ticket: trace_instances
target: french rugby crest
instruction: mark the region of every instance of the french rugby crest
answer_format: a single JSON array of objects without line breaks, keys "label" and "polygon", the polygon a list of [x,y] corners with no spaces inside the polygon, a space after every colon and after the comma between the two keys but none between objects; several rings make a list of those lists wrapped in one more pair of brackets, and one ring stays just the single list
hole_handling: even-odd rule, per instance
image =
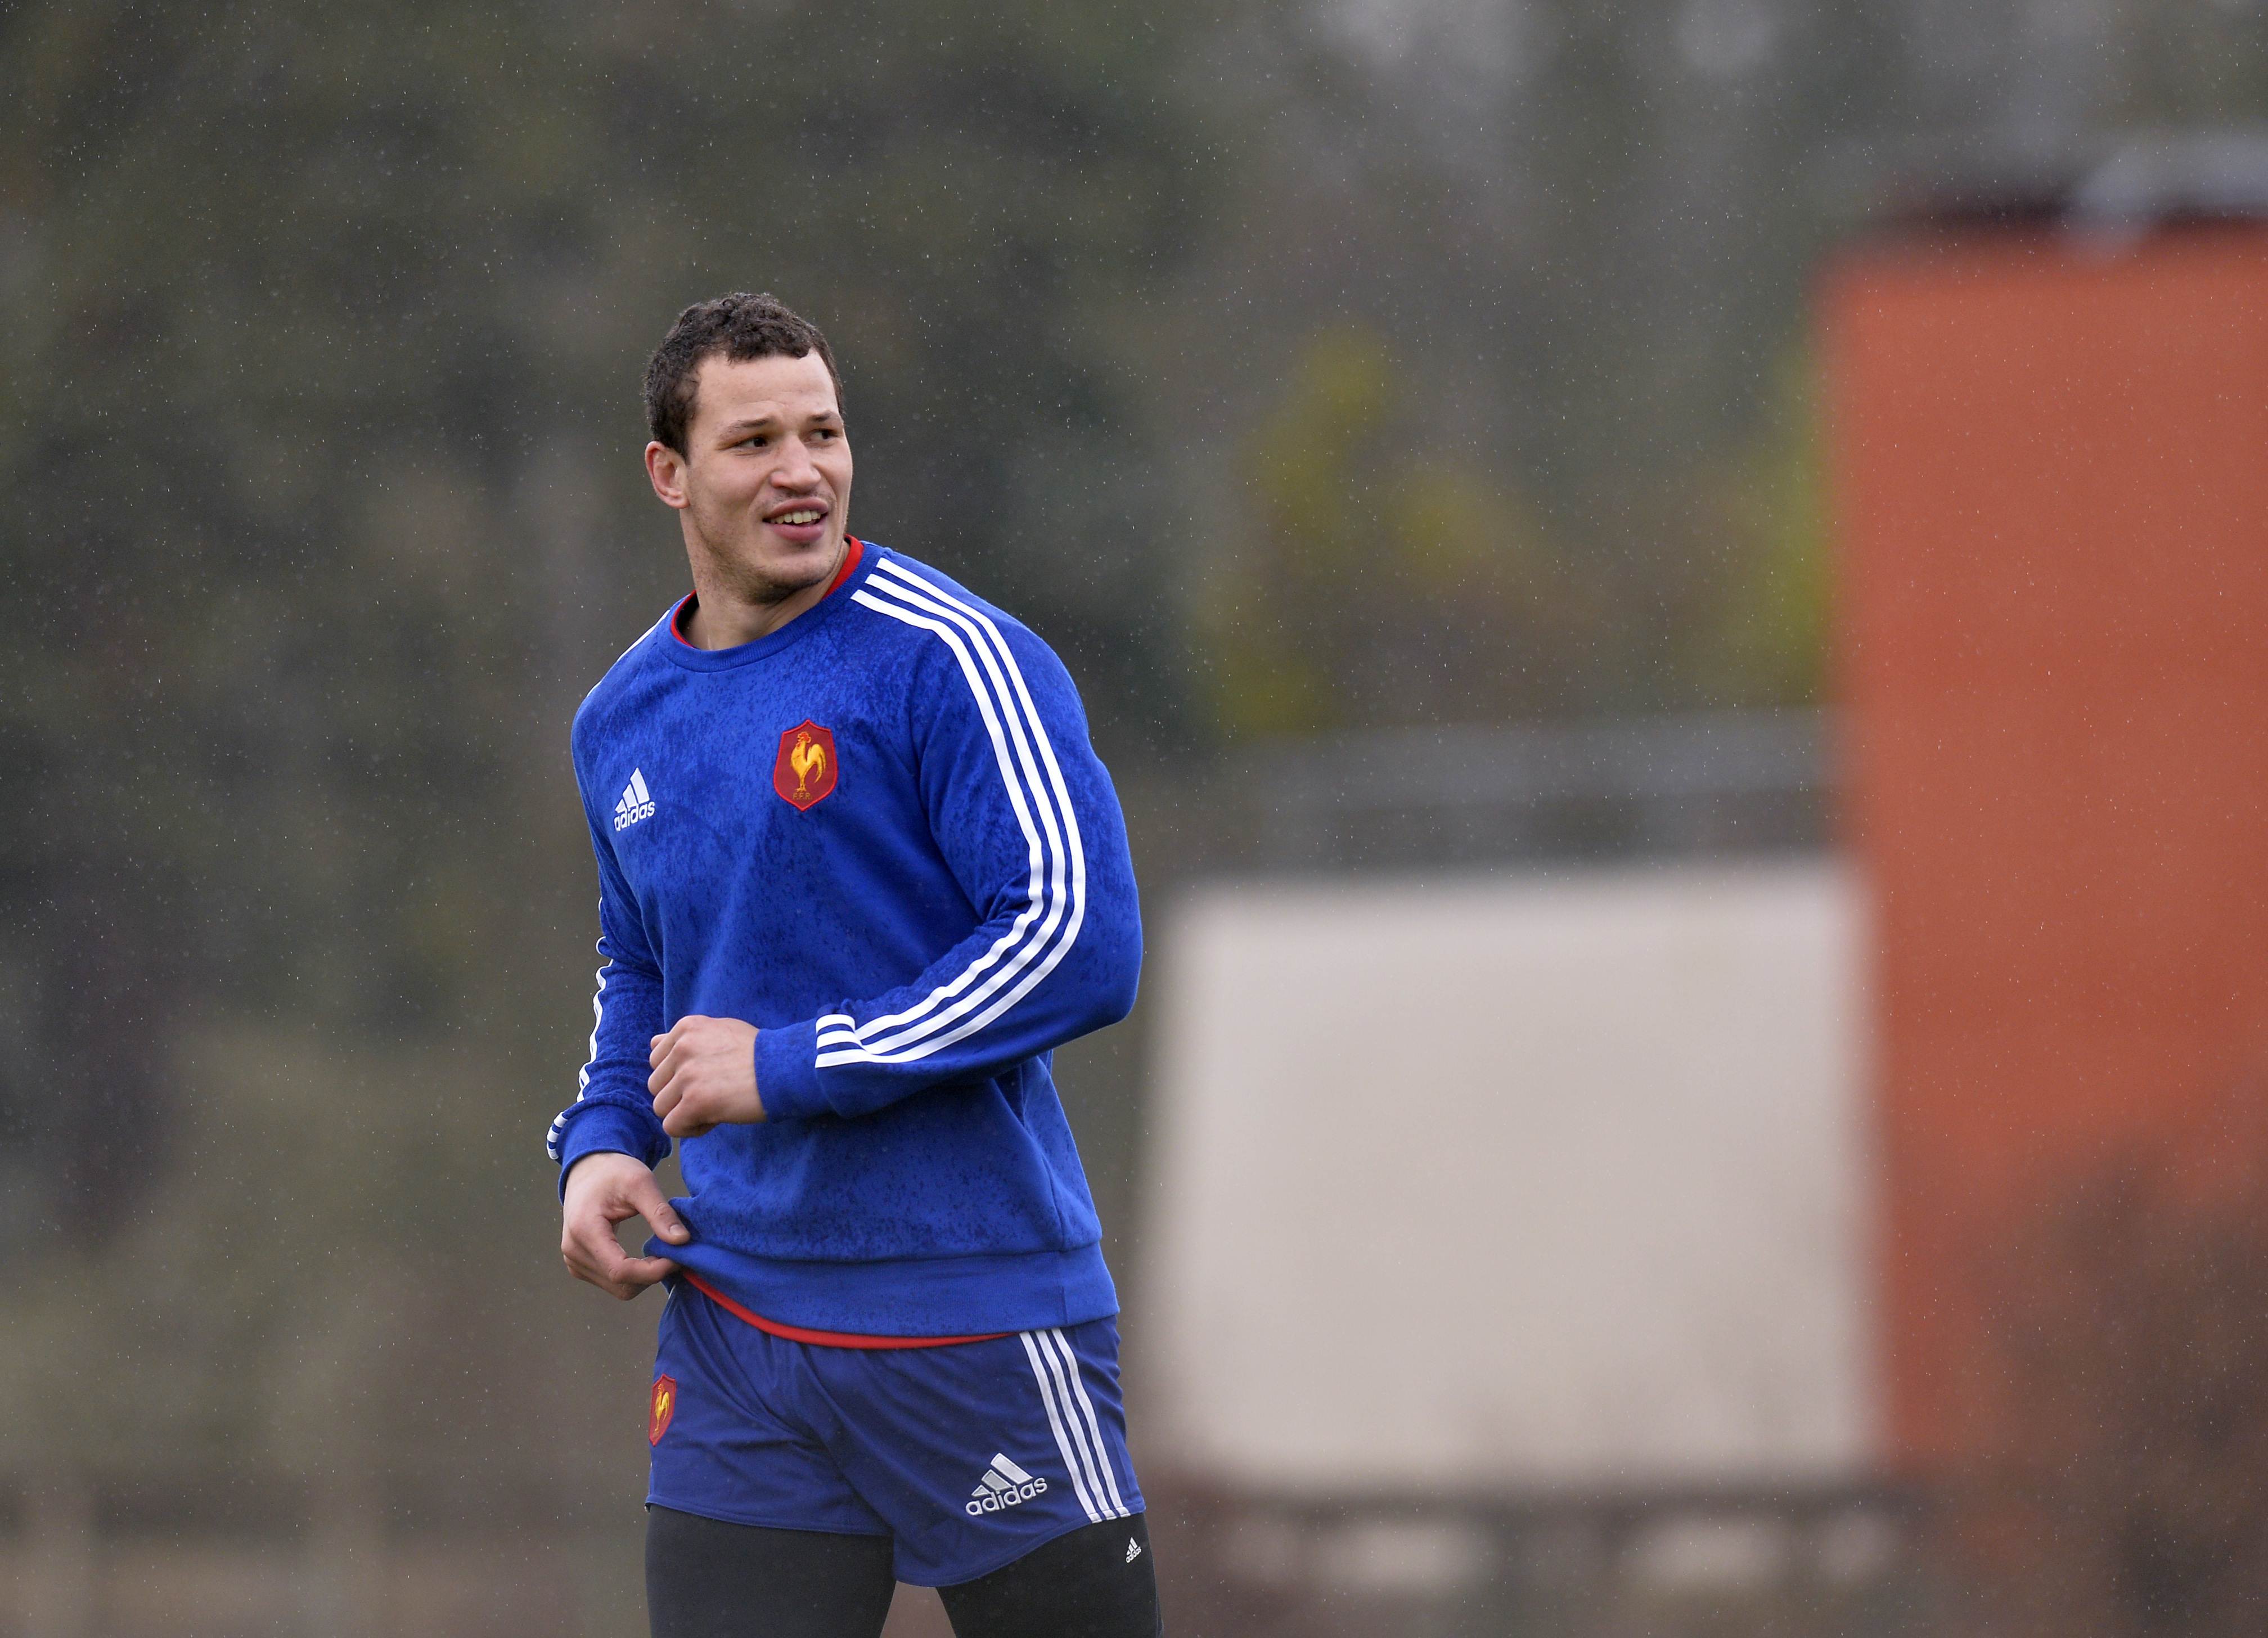
[{"label": "french rugby crest", "polygon": [[799,810],[806,810],[835,790],[838,776],[838,763],[835,742],[830,730],[808,719],[782,734],[773,778],[777,793]]}]

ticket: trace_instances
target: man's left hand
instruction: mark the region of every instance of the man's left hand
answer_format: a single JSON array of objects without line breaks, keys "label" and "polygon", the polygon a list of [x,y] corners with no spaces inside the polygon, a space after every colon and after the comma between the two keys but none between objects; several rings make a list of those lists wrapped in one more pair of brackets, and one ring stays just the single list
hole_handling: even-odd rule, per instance
[{"label": "man's left hand", "polygon": [[754,1026],[737,1019],[688,1015],[667,1032],[651,1039],[649,1086],[654,1110],[667,1134],[681,1140],[702,1136],[721,1124],[761,1122],[766,1118],[755,1082],[754,1049],[758,1032]]}]

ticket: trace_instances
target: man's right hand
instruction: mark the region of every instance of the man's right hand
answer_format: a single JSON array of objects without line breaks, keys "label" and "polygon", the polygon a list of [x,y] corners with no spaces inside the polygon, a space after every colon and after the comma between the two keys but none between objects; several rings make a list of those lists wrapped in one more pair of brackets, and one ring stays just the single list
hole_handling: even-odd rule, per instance
[{"label": "man's right hand", "polygon": [[569,1172],[564,1187],[562,1254],[570,1273],[626,1302],[675,1270],[677,1265],[666,1258],[627,1256],[615,1237],[615,1225],[634,1216],[642,1218],[654,1235],[672,1244],[688,1243],[691,1234],[666,1201],[649,1167],[630,1155],[615,1152],[595,1152],[580,1158]]}]

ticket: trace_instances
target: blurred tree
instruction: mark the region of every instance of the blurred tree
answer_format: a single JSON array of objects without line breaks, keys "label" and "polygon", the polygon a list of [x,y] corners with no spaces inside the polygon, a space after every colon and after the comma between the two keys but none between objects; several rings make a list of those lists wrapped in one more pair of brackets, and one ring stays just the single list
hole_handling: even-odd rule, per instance
[{"label": "blurred tree", "polygon": [[[1695,0],[1668,8],[1617,0],[1425,0],[1331,7],[1256,3],[1239,67],[1257,134],[1196,298],[1219,304],[1206,328],[1234,342],[1192,364],[1204,396],[1224,406],[1182,455],[1197,470],[1217,451],[1213,424],[1249,425],[1274,410],[1318,326],[1339,319],[1377,334],[1436,403],[1469,468],[1522,498],[1593,618],[1553,659],[1565,669],[1520,708],[1612,713],[1815,698],[1822,683],[1825,560],[1816,555],[1805,388],[1793,380],[1809,320],[1806,285],[1821,256],[1900,190],[1950,182],[1985,190],[2032,187],[2082,171],[2122,124],[2257,120],[2268,113],[2268,10],[2254,4],[2081,6]],[[1210,548],[1241,529],[1242,494],[1219,497],[1200,537]]]},{"label": "blurred tree", "polygon": [[1243,461],[1253,519],[1204,575],[1194,623],[1219,727],[1228,735],[1529,716],[1558,705],[1588,612],[1530,516],[1462,456],[1440,424],[1443,409],[1373,331],[1349,325],[1320,332],[1307,343],[1284,394],[1255,432]]},{"label": "blurred tree", "polygon": [[1820,697],[1828,649],[1831,557],[1826,501],[1825,445],[1817,410],[1815,369],[1808,353],[1790,353],[1778,372],[1773,399],[1750,442],[1725,466],[1716,497],[1730,559],[1719,580],[1720,612],[1715,623],[1697,630],[1694,667],[1715,696],[1733,704],[1800,705]]}]

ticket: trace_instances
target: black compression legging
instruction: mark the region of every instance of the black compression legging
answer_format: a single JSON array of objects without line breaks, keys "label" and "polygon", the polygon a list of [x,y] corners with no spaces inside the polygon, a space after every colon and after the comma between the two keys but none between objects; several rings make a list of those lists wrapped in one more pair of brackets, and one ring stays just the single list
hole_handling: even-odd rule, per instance
[{"label": "black compression legging", "polygon": [[[876,1638],[885,1622],[894,1588],[891,1545],[887,1538],[799,1531],[729,1524],[659,1507],[648,1507],[646,1589],[653,1638]],[[1162,1628],[1144,1515],[1082,1527],[974,1582],[939,1590],[957,1638],[1160,1638]]]}]

